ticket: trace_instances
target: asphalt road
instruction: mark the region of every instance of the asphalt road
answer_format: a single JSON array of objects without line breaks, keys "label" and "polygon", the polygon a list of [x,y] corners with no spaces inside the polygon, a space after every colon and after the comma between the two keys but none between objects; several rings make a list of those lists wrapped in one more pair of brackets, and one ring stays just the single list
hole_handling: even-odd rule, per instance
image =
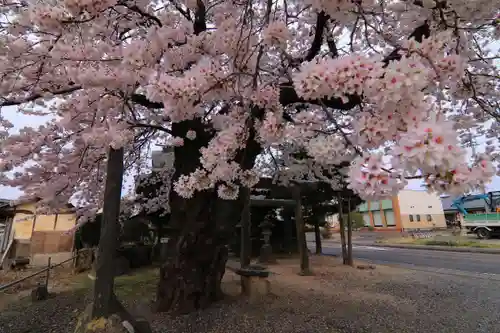
[{"label": "asphalt road", "polygon": [[[500,279],[500,255],[495,254],[466,253],[426,250],[374,247],[367,245],[353,245],[353,252],[355,259],[370,261],[376,264],[395,265],[404,267],[431,271],[438,270],[445,270],[470,273],[479,274],[499,274]],[[330,255],[341,255],[340,244],[323,244],[323,254]],[[314,243],[308,243],[312,251],[314,248]]]}]

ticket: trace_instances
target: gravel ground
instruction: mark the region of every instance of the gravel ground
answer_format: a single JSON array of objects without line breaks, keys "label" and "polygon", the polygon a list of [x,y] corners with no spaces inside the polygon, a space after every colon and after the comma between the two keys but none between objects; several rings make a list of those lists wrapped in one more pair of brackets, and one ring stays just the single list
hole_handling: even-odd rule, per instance
[{"label": "gravel ground", "polygon": [[[271,267],[275,274],[271,277],[272,295],[255,304],[250,304],[243,299],[232,297],[202,312],[175,318],[162,314],[146,314],[156,332],[223,333],[285,332],[296,333],[389,333],[423,332],[430,333],[493,333],[500,332],[498,313],[500,309],[500,282],[483,278],[475,278],[415,271],[379,266],[374,270],[361,270],[339,266],[337,258],[313,257],[311,261],[316,275],[311,277],[301,277],[296,274],[297,262],[285,259],[277,266]],[[0,333],[72,333],[75,317],[85,304],[85,293],[66,293],[26,308],[24,303],[12,306],[0,312]],[[227,273],[225,279],[225,291],[233,295],[238,292],[238,279],[233,273]]]}]

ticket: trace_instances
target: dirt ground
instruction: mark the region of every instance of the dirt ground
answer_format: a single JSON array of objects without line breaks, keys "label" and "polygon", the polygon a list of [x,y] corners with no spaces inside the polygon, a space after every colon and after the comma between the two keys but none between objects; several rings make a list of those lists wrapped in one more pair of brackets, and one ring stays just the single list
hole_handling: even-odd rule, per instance
[{"label": "dirt ground", "polygon": [[[69,282],[74,279],[74,275],[70,267],[65,266],[54,268],[50,271],[49,278],[49,284],[54,287]],[[43,268],[25,268],[27,269],[11,270],[0,270],[0,286],[28,276],[41,270]],[[45,283],[46,279],[46,272],[45,272],[19,283],[12,287],[7,289],[4,293],[11,294],[15,294],[20,291],[32,288],[40,283]]]},{"label": "dirt ground", "polygon": [[[157,275],[157,270],[144,270],[132,275],[117,278],[116,287],[118,297],[134,312],[149,319],[155,332],[224,333],[284,332],[289,333],[403,333],[407,332],[450,333],[500,332],[496,319],[484,316],[484,309],[500,309],[500,300],[489,297],[493,281],[475,281],[472,289],[470,279],[419,272],[377,265],[376,269],[358,269],[341,265],[339,259],[334,257],[312,256],[311,263],[315,276],[301,276],[297,275],[299,266],[297,259],[283,259],[276,265],[270,266],[271,294],[252,304],[240,295],[239,277],[228,270],[223,281],[223,288],[228,298],[202,311],[185,316],[175,317],[159,313],[153,313],[148,305],[154,297]],[[75,289],[63,291],[49,300],[32,304],[23,300],[13,303],[0,312],[0,333],[37,333],[41,332],[62,333],[71,332],[78,315],[88,300],[88,283],[85,290],[75,282]]]}]

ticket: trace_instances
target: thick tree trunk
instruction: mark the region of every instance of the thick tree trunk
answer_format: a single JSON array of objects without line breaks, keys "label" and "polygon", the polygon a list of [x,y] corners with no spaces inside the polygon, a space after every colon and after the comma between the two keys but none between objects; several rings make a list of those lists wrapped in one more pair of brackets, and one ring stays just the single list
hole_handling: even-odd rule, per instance
[{"label": "thick tree trunk", "polygon": [[351,200],[349,197],[348,201],[348,205],[347,226],[347,264],[353,266],[353,254],[352,233],[352,226],[351,205]]},{"label": "thick tree trunk", "polygon": [[250,194],[250,189],[242,189],[242,193],[243,209],[241,214],[240,223],[240,236],[241,240],[240,259],[240,264],[242,268],[249,266],[251,262],[252,247],[251,232],[251,217]]},{"label": "thick tree trunk", "polygon": [[297,239],[300,256],[300,275],[312,275],[310,268],[308,249],[305,237],[304,223],[303,219],[302,210],[302,204],[300,190],[298,186],[293,187],[293,195],[296,202],[295,212],[295,216],[297,235]]},{"label": "thick tree trunk", "polygon": [[220,286],[228,256],[229,228],[223,225],[218,225],[217,220],[211,212],[219,205],[214,192],[197,193],[191,200],[184,200],[184,208],[189,207],[189,211],[183,210],[185,214],[175,214],[173,224],[183,224],[182,228],[177,229],[170,237],[167,246],[167,257],[160,270],[160,281],[158,286],[157,311],[169,311],[177,313],[188,313],[206,307],[223,296]]},{"label": "thick tree trunk", "polygon": [[[216,190],[197,192],[189,199],[180,198],[172,187],[170,194],[170,204],[171,212],[169,226],[169,240],[167,246],[167,257],[161,267],[157,296],[157,310],[181,313],[187,313],[206,307],[222,297],[221,284],[228,256],[228,246],[235,227],[241,216],[242,200],[222,200],[217,198]],[[194,171],[200,164],[200,148],[206,145],[213,135],[203,124],[199,119],[195,119],[172,124],[172,131],[175,136],[186,137],[186,133],[190,130],[196,131],[196,138],[192,140],[185,140],[183,146],[175,148],[175,171],[173,179],[174,183],[182,175],[187,175]],[[252,131],[245,150],[235,158],[243,169],[251,169],[261,147],[253,139],[255,135]]]},{"label": "thick tree trunk", "polygon": [[348,256],[346,244],[345,226],[345,222],[343,216],[342,202],[342,198],[339,198],[339,222],[341,241],[341,246],[342,252],[343,264],[348,264]]},{"label": "thick tree trunk", "polygon": [[315,236],[315,246],[316,254],[321,254],[322,252],[321,231],[320,233],[319,221],[316,217],[314,226]]},{"label": "thick tree trunk", "polygon": [[284,239],[284,249],[285,253],[290,254],[296,252],[296,246],[293,240],[293,236],[295,227],[294,227],[292,219],[285,216],[284,218],[283,225],[284,231],[283,229]]},{"label": "thick tree trunk", "polygon": [[102,317],[107,318],[118,310],[113,306],[114,302],[114,287],[115,265],[116,252],[119,244],[118,240],[120,231],[120,226],[118,221],[120,210],[121,190],[123,174],[123,148],[116,150],[110,147],[108,155],[107,169],[101,229],[97,260],[96,275],[96,279],[94,285],[94,299],[92,313],[92,318],[97,318]]}]

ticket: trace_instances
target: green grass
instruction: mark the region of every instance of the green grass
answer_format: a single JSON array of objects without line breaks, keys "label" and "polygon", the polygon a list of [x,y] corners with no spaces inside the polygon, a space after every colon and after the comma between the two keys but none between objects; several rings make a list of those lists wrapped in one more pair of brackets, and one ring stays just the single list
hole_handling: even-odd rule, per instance
[{"label": "green grass", "polygon": [[[133,299],[139,297],[145,297],[143,296],[155,294],[159,275],[159,268],[145,268],[134,271],[129,274],[116,277],[114,282],[117,295],[121,298]],[[89,278],[87,274],[82,274],[75,277],[71,284],[73,290],[90,290],[93,286],[94,281]]]},{"label": "green grass", "polygon": [[115,289],[117,296],[121,299],[127,300],[127,299],[131,300],[139,298],[152,298],[156,292],[159,275],[159,268],[148,268],[138,270],[129,275],[118,276],[115,280]]},{"label": "green grass", "polygon": [[[115,286],[115,292],[120,299],[131,300],[153,296],[156,291],[159,274],[159,268],[145,268],[134,271],[129,274],[116,277],[114,282]],[[83,274],[77,278],[74,283],[74,290],[92,290],[94,281],[88,278],[87,274]]]},{"label": "green grass", "polygon": [[[129,275],[120,276],[115,278],[115,291],[119,300],[127,303],[131,303],[135,300],[139,299],[148,301],[154,299],[156,291],[159,274],[159,268],[145,268],[134,271]],[[88,277],[88,272],[80,274],[70,277],[64,281],[64,290],[59,290],[55,292],[58,294],[70,294],[77,300],[86,299],[86,297],[91,295],[93,287],[94,281]],[[0,312],[6,309],[21,311],[25,308],[33,305],[30,295],[29,290],[25,290],[15,295],[0,295],[1,300],[0,305]],[[57,296],[47,301],[57,301]],[[54,291],[49,288],[49,293]]]}]

